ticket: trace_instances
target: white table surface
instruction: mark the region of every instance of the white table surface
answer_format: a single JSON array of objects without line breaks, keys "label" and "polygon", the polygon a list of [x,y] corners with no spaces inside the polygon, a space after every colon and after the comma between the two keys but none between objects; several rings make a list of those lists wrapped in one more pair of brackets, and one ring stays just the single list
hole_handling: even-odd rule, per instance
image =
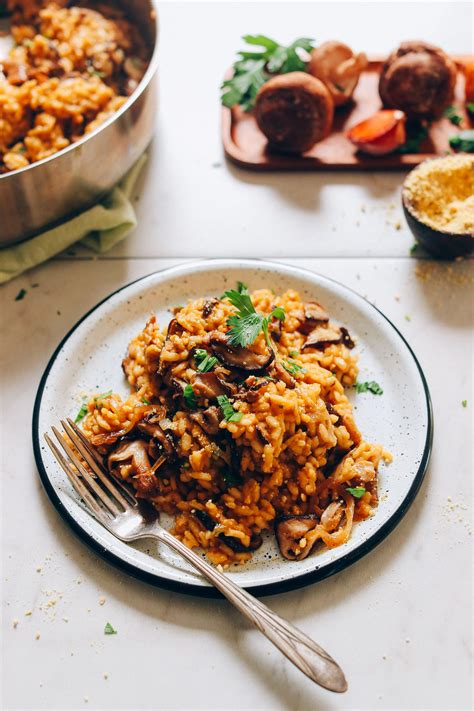
[{"label": "white table surface", "polygon": [[[336,35],[358,49],[381,53],[407,37],[423,37],[456,52],[472,51],[472,11],[467,3],[220,3],[161,4],[161,101],[156,138],[136,195],[139,225],[134,234],[107,256],[97,259],[78,249],[30,272],[0,289],[3,330],[1,361],[2,473],[2,702],[5,709],[383,709],[467,709],[471,707],[472,493],[472,262],[437,263],[408,256],[412,238],[399,211],[400,174],[351,174],[259,175],[237,171],[222,159],[218,130],[217,85],[244,32],[264,32],[286,41],[304,33],[323,39]],[[402,522],[383,544],[346,571],[305,589],[267,598],[268,604],[306,631],[334,655],[346,671],[350,687],[345,696],[330,695],[307,680],[225,602],[193,598],[149,587],[111,568],[75,538],[53,508],[40,486],[31,449],[30,421],[35,392],[44,367],[59,340],[86,310],[127,281],[187,259],[208,256],[270,257],[317,271],[347,284],[378,305],[410,341],[426,373],[434,404],[435,438],[431,465],[418,497]],[[114,637],[102,634],[107,621],[119,631]],[[28,291],[23,301],[13,300],[22,287]]]}]

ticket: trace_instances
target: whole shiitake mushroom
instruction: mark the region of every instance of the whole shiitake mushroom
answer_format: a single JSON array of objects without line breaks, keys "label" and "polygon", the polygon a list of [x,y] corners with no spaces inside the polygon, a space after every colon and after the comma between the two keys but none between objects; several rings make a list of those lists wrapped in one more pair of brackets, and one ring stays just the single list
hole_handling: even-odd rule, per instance
[{"label": "whole shiitake mushroom", "polygon": [[327,136],[331,129],[333,117],[333,100],[327,87],[319,80],[304,72],[293,72],[273,77],[260,88],[256,98],[255,115],[258,126],[267,138],[271,147],[281,152],[302,153],[310,149],[314,144]]},{"label": "whole shiitake mushroom", "polygon": [[386,107],[399,109],[405,112],[408,117],[425,118],[433,118],[441,115],[445,107],[450,104],[453,98],[456,78],[456,67],[453,61],[442,49],[422,41],[406,41],[390,54],[382,69],[379,84],[379,91],[381,99]]},{"label": "whole shiitake mushroom", "polygon": [[312,50],[311,57],[308,67],[308,72],[325,83],[331,93],[336,107],[348,103],[351,99],[358,82],[361,73],[367,65],[367,56],[363,53],[355,54],[349,46],[336,40],[331,40],[323,43]]}]

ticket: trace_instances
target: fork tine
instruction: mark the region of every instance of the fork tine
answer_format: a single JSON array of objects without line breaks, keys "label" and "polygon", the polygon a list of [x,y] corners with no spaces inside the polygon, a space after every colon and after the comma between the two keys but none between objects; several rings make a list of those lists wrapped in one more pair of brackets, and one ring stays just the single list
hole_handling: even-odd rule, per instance
[{"label": "fork tine", "polygon": [[98,454],[94,449],[83,433],[69,418],[67,421],[62,420],[61,424],[73,443],[85,460],[93,472],[94,472],[104,485],[123,507],[126,508],[137,503],[135,497],[124,487],[119,482],[113,483]]},{"label": "fork tine", "polygon": [[56,459],[70,480],[72,485],[78,494],[94,512],[96,515],[100,516],[102,512],[97,503],[74,471],[71,466],[46,432],[44,435],[46,441],[53,453]]},{"label": "fork tine", "polygon": [[68,457],[82,476],[83,482],[87,483],[89,488],[100,500],[105,507],[115,516],[119,515],[121,512],[118,508],[113,500],[108,495],[98,484],[81,462],[61,433],[53,425],[52,430],[62,448]]}]

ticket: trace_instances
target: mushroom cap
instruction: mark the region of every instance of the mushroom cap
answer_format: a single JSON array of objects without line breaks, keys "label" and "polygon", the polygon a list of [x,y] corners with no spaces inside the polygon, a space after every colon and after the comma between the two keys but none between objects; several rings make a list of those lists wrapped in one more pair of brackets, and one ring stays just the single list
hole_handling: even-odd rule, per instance
[{"label": "mushroom cap", "polygon": [[349,46],[337,40],[331,40],[323,43],[311,51],[311,57],[308,67],[309,73],[322,81],[327,85],[336,106],[340,106],[349,102],[357,85],[361,73],[367,64],[367,56],[363,53],[355,54]]},{"label": "mushroom cap", "polygon": [[301,153],[310,149],[314,144],[327,136],[331,129],[333,118],[333,101],[330,93],[324,83],[305,72],[293,72],[273,77],[260,88],[256,98],[255,115],[258,126],[267,138],[272,147],[283,152]]},{"label": "mushroom cap", "polygon": [[428,43],[420,41],[408,41],[403,43],[390,54],[384,65],[380,76],[379,87],[380,96],[385,106],[402,110],[410,117],[422,117],[431,118],[441,115],[445,107],[452,101],[457,71],[453,60],[441,49]]}]

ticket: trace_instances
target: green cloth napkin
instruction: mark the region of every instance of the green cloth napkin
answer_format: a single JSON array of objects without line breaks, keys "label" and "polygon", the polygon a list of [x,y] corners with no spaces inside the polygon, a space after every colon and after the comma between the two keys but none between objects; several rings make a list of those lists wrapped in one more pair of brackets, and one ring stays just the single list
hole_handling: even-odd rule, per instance
[{"label": "green cloth napkin", "polygon": [[105,253],[127,236],[137,223],[135,212],[129,198],[142,168],[146,161],[146,154],[143,154],[116,187],[97,204],[62,224],[20,244],[0,249],[0,283],[6,282],[63,251],[72,245],[78,243],[98,253]]}]

